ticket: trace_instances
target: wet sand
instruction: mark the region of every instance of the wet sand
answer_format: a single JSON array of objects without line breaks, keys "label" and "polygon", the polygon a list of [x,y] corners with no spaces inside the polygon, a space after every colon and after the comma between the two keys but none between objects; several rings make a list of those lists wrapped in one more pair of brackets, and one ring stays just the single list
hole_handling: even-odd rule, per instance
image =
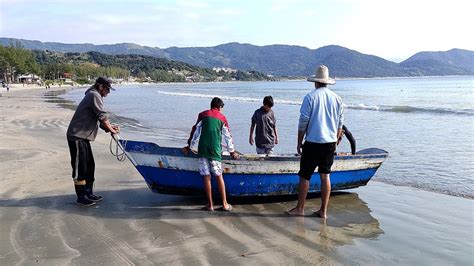
[{"label": "wet sand", "polygon": [[[70,164],[65,132],[73,111],[64,107],[68,102],[57,101],[53,96],[44,96],[44,89],[3,92],[0,102],[0,265],[33,264],[63,265],[68,264],[227,264],[290,265],[313,264],[449,264],[474,265],[473,200],[432,193],[407,187],[399,187],[371,181],[368,186],[332,195],[328,220],[311,217],[288,217],[282,213],[295,205],[295,201],[270,200],[256,202],[229,200],[234,206],[234,213],[210,213],[198,210],[204,203],[203,197],[187,197],[155,194],[150,192],[139,174],[128,161],[119,162],[109,154],[109,135],[102,132],[92,144],[96,162],[96,191],[106,199],[95,207],[87,208],[76,206],[72,182],[70,176]],[[320,203],[320,198],[309,199],[306,208],[308,216]]]}]

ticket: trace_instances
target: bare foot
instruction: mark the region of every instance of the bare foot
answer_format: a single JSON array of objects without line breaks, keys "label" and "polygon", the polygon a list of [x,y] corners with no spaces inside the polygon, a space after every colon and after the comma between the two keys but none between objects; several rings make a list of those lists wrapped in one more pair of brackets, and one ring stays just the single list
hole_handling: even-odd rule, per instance
[{"label": "bare foot", "polygon": [[203,207],[202,206],[202,210],[209,211],[214,211],[214,210],[213,206],[210,206],[209,204],[207,205]]},{"label": "bare foot", "polygon": [[285,211],[286,214],[292,216],[304,216],[304,210],[298,210],[296,207],[290,210]]},{"label": "bare foot", "polygon": [[232,211],[233,207],[231,204],[227,204],[227,207],[225,206],[222,207],[222,210],[225,211],[229,212]]},{"label": "bare foot", "polygon": [[315,212],[314,212],[312,216],[318,217],[321,218],[327,218],[327,214],[322,212],[323,211],[319,210]]}]

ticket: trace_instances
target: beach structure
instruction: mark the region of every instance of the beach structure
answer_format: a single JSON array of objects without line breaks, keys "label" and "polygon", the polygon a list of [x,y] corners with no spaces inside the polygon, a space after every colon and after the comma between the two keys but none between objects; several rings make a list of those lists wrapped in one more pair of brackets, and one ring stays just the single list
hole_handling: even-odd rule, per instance
[{"label": "beach structure", "polygon": [[[117,143],[123,148],[125,154],[144,178],[149,187],[153,192],[166,194],[189,195],[202,195],[203,187],[202,179],[198,171],[198,155],[191,153],[185,156],[180,148],[162,147],[154,143],[128,140],[121,140]],[[222,164],[226,185],[227,195],[233,197],[258,196],[296,195],[298,191],[299,176],[297,174],[299,170],[300,157],[294,154],[284,155],[241,155],[240,160],[232,160],[228,154],[223,156]],[[366,185],[384,161],[388,156],[388,152],[380,149],[372,148],[362,150],[353,155],[339,155],[335,157],[331,179],[332,191],[354,188]],[[311,178],[309,193],[320,193],[320,178]]]},{"label": "beach structure", "polygon": [[40,77],[36,75],[32,74],[26,74],[18,77],[18,81],[19,83],[30,84],[40,84],[42,81]]}]

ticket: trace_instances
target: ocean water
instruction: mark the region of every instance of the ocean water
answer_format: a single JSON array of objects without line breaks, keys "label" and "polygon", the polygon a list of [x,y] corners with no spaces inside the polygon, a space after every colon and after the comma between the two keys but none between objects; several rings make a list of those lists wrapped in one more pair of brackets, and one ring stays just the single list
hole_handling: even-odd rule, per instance
[{"label": "ocean water", "polygon": [[[339,80],[330,88],[341,96],[345,104],[345,124],[352,132],[357,142],[357,149],[376,147],[389,151],[390,156],[378,171],[373,180],[398,185],[415,187],[420,189],[469,198],[474,198],[474,77],[424,77],[418,78],[363,79],[355,80]],[[209,108],[210,99],[216,96],[221,97],[225,103],[224,113],[228,119],[236,147],[240,152],[251,153],[255,152],[254,147],[248,143],[250,119],[254,111],[260,107],[264,96],[272,95],[275,101],[274,111],[276,116],[280,143],[275,149],[275,153],[295,153],[299,108],[304,95],[315,88],[312,83],[304,81],[283,81],[281,82],[246,82],[222,83],[125,85],[119,87],[105,98],[106,109],[114,114],[112,120],[122,126],[122,137],[130,139],[152,141],[158,144],[179,147],[185,146],[191,128],[195,122],[199,112]],[[83,97],[84,89],[70,91],[65,97],[78,103]],[[349,143],[344,139],[337,151],[350,151]]]}]

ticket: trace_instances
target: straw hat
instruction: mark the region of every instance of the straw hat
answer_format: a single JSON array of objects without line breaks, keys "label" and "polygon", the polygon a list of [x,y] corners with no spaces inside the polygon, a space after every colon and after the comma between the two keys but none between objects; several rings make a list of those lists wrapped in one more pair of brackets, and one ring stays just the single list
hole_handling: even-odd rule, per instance
[{"label": "straw hat", "polygon": [[307,77],[307,81],[314,82],[316,82],[326,84],[335,84],[335,80],[329,77],[329,71],[327,67],[323,65],[320,65],[320,66],[316,68],[316,72],[315,75],[308,78]]}]

